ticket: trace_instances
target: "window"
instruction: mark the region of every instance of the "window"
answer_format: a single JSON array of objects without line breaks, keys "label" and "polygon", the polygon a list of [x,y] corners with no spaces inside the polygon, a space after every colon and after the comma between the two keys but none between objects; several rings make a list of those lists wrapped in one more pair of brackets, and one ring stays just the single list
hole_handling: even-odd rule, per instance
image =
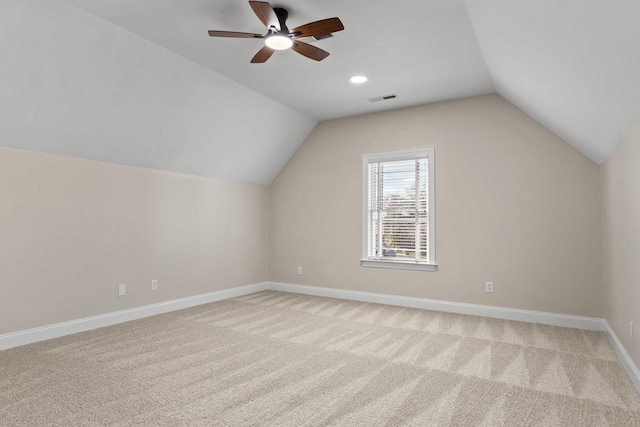
[{"label": "window", "polygon": [[435,271],[435,238],[434,179],[434,148],[420,150],[366,155],[363,159],[363,222],[362,265],[366,267],[381,267]]}]

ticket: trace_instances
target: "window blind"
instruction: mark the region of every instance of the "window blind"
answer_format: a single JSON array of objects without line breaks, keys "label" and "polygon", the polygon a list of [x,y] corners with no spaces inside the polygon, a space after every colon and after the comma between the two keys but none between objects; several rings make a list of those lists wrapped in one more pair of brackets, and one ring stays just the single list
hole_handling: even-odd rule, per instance
[{"label": "window blind", "polygon": [[428,182],[428,158],[374,162],[368,163],[368,260],[391,260],[421,263],[427,263],[429,259]]}]

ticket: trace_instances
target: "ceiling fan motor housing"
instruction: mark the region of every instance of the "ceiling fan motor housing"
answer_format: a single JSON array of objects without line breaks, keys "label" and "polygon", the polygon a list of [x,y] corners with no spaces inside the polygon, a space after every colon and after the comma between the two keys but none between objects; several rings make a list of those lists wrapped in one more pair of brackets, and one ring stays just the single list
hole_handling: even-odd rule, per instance
[{"label": "ceiling fan motor housing", "polygon": [[[277,17],[282,31],[278,32],[274,31],[274,33],[276,33],[289,37],[289,30],[287,26],[286,25],[286,21],[288,17],[288,12],[286,9],[282,8],[273,8],[273,10]],[[273,29],[269,29],[272,30],[273,32]]]}]

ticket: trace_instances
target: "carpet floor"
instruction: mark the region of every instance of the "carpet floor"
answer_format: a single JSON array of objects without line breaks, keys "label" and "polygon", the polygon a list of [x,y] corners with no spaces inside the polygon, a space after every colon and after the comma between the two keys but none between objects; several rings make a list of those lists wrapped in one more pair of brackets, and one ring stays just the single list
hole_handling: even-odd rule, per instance
[{"label": "carpet floor", "polygon": [[604,333],[526,323],[269,291],[232,299],[20,347],[0,352],[0,425],[5,426],[320,426],[563,426],[640,427],[640,398]]}]

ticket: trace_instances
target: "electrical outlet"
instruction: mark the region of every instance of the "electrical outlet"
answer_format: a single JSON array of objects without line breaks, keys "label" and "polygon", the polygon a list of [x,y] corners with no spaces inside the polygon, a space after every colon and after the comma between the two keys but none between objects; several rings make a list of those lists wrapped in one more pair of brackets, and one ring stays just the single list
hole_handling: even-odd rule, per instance
[{"label": "electrical outlet", "polygon": [[493,282],[486,282],[485,287],[485,292],[490,293],[494,293]]},{"label": "electrical outlet", "polygon": [[297,273],[298,275],[302,275],[302,268],[303,267],[299,266],[297,268]]},{"label": "electrical outlet", "polygon": [[151,291],[157,291],[158,289],[158,281],[156,280],[151,280]]},{"label": "electrical outlet", "polygon": [[126,294],[126,284],[119,284],[118,287],[118,295],[119,297],[127,295]]},{"label": "electrical outlet", "polygon": [[634,338],[634,326],[632,321],[630,321],[629,324],[629,332],[632,339]]}]

